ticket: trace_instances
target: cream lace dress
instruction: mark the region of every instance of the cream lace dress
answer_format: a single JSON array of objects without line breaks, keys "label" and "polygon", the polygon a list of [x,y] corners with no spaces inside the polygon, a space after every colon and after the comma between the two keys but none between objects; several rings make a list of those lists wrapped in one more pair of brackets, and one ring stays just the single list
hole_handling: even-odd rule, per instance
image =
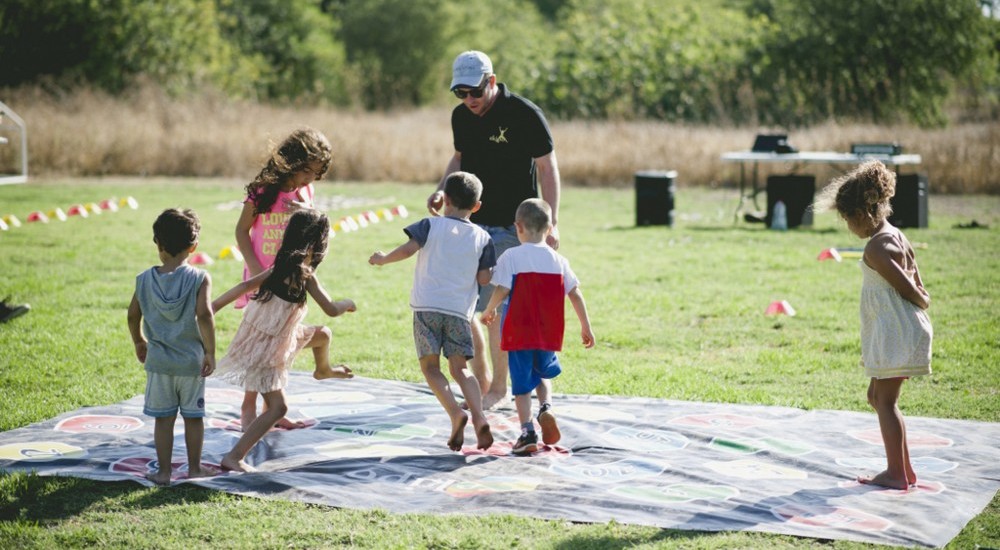
[{"label": "cream lace dress", "polygon": [[320,327],[306,326],[301,323],[307,312],[307,304],[290,302],[273,295],[270,300],[263,302],[251,299],[244,312],[243,319],[226,353],[217,366],[216,376],[222,380],[243,387],[245,391],[265,393],[282,389],[287,385],[288,373],[297,353],[303,349]]},{"label": "cream lace dress", "polygon": [[[861,260],[860,264],[863,275],[860,308],[862,355],[861,364],[864,368],[866,376],[879,379],[916,376],[930,374],[931,352],[933,332],[930,320],[925,311],[902,297],[896,289],[874,269],[870,267]],[[913,278],[915,272],[910,272],[908,277]],[[897,234],[896,239],[901,240]]]}]

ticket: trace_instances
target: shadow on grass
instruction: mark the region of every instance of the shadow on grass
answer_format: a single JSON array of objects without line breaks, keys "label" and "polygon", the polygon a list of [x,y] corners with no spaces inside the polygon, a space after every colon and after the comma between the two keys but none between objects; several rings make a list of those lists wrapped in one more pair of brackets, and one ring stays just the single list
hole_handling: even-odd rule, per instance
[{"label": "shadow on grass", "polygon": [[624,548],[641,545],[673,542],[685,547],[687,541],[692,541],[705,537],[717,535],[716,533],[701,531],[687,531],[664,529],[660,529],[654,532],[646,533],[626,533],[622,532],[606,533],[581,533],[568,536],[554,543],[552,548],[560,550],[580,550],[593,549]]},{"label": "shadow on grass", "polygon": [[[626,225],[617,225],[607,227],[603,230],[617,232],[664,231],[664,232],[679,231],[726,232],[738,231],[752,233],[762,233],[770,231],[765,227],[760,225],[754,225],[740,224],[706,225],[687,225],[680,227],[673,227],[648,225],[644,226]],[[790,233],[826,234],[837,233],[838,229],[833,227],[817,228],[807,228],[799,227],[786,231]]]},{"label": "shadow on grass", "polygon": [[35,474],[15,473],[2,473],[0,477],[0,521],[30,521],[41,522],[65,519],[79,515],[97,502],[110,502],[113,507],[122,506],[135,509],[146,509],[169,505],[204,502],[210,500],[214,491],[185,484],[162,490],[153,489],[130,482],[98,482],[79,478],[39,476]]}]

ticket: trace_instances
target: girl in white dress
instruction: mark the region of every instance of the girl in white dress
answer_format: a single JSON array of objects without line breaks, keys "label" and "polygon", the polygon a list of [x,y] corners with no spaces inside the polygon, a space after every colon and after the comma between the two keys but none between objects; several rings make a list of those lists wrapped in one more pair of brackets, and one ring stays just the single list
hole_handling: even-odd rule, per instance
[{"label": "girl in white dress", "polygon": [[898,407],[898,400],[903,382],[909,377],[930,374],[932,327],[926,311],[931,299],[923,285],[911,245],[903,233],[886,220],[892,211],[890,201],[895,191],[895,174],[878,161],[870,161],[830,184],[819,201],[825,205],[833,205],[855,235],[868,240],[860,263],[863,275],[860,309],[862,351],[861,363],[870,381],[867,398],[877,414],[887,458],[887,469],[875,476],[858,478],[859,482],[906,490],[918,480],[910,462],[904,419]]},{"label": "girl in white dress", "polygon": [[221,462],[224,469],[240,471],[255,471],[244,460],[249,451],[288,412],[284,392],[289,370],[297,353],[307,347],[313,349],[317,372],[333,372],[333,378],[353,378],[352,370],[342,364],[331,368],[329,361],[330,328],[323,326],[307,326],[302,323],[307,313],[306,298],[310,295],[326,314],[332,317],[357,310],[355,303],[349,299],[333,301],[313,273],[326,254],[330,228],[326,215],[314,210],[300,210],[291,215],[272,267],[228,290],[211,304],[215,312],[248,292],[259,290],[250,301],[225,357],[220,360],[216,374],[221,379],[243,387],[245,391],[259,392],[263,397],[266,408],[244,430],[244,434]]}]

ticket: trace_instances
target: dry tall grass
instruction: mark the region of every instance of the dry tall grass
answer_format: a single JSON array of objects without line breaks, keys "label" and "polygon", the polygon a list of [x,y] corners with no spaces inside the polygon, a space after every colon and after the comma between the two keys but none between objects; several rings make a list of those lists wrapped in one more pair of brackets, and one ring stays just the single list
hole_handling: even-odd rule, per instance
[{"label": "dry tall grass", "polygon": [[[343,180],[433,183],[439,179],[452,150],[448,107],[384,113],[362,113],[312,107],[283,107],[247,102],[236,102],[208,94],[196,100],[177,100],[149,87],[118,98],[86,89],[57,98],[36,89],[0,90],[0,98],[23,117],[29,126],[30,173],[37,177],[64,175],[147,175],[253,177],[271,145],[300,125],[310,125],[328,134],[337,155],[329,177]],[[563,180],[570,185],[630,185],[636,170],[677,169],[679,185],[734,186],[739,176],[739,167],[719,162],[720,153],[747,149],[760,129],[699,127],[653,122],[609,122],[551,121]],[[994,123],[965,123],[942,129],[921,129],[909,126],[844,125],[832,123],[791,131],[789,141],[800,150],[847,151],[852,142],[898,141],[907,151],[923,155],[920,171],[928,173],[934,193],[1000,193],[1000,128]],[[15,145],[0,146],[0,169],[8,169],[16,163]],[[808,167],[821,184],[836,173],[836,168],[817,165]],[[789,166],[767,166],[767,170],[789,171]]]}]

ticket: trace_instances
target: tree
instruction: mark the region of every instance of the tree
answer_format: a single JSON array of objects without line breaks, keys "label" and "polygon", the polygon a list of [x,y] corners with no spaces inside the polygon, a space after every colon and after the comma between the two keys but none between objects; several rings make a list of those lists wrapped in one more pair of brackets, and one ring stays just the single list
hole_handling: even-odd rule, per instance
[{"label": "tree", "polygon": [[326,100],[339,104],[349,103],[346,81],[346,55],[342,44],[336,41],[337,20],[322,12],[319,0],[284,0],[280,2],[269,0],[218,0],[224,36],[236,46],[243,56],[251,60],[260,76],[254,83],[260,97],[304,101]]},{"label": "tree", "polygon": [[989,55],[987,20],[982,14],[978,0],[813,0],[805,3],[792,0],[771,0],[766,9],[776,28],[754,58],[754,72],[747,75],[753,80],[758,104],[765,109],[765,118],[784,124],[801,124],[832,117],[848,117],[888,123],[904,116],[922,125],[942,124],[945,120],[942,106],[957,78],[966,75],[983,55]]}]

